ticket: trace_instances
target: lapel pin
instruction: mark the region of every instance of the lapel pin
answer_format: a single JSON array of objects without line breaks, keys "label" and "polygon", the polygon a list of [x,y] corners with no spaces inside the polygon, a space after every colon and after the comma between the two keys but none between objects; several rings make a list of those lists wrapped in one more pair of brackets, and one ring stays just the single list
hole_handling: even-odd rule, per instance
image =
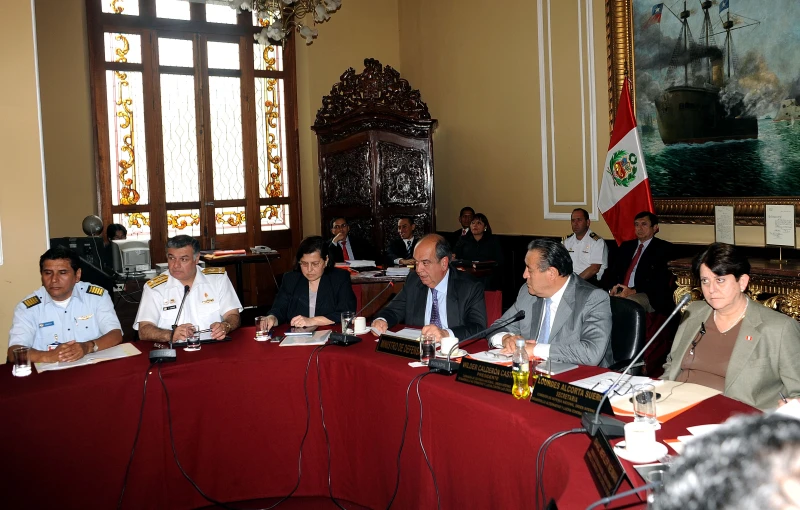
[{"label": "lapel pin", "polygon": [[748,341],[752,341],[752,336],[748,335],[746,337],[747,342]]}]

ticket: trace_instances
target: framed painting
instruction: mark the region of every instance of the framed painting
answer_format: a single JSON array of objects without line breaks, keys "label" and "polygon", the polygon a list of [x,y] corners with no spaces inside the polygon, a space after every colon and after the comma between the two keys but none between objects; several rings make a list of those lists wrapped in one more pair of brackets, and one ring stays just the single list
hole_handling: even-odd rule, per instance
[{"label": "framed painting", "polygon": [[713,224],[715,205],[733,205],[736,225],[763,225],[766,204],[791,204],[800,214],[800,68],[797,64],[800,42],[797,21],[800,17],[800,1],[790,0],[606,0],[609,95],[609,118],[613,120],[624,77],[628,73],[634,86],[632,93],[643,151],[656,209],[665,223]]}]

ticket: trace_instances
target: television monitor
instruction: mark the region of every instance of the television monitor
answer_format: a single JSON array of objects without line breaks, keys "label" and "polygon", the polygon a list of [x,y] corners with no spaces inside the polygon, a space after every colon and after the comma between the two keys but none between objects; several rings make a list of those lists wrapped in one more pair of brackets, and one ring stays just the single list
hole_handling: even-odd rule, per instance
[{"label": "television monitor", "polygon": [[77,237],[50,238],[50,247],[62,246],[71,249],[76,252],[82,260],[103,269],[105,261],[103,257],[104,246],[102,237],[93,236],[91,237]]},{"label": "television monitor", "polygon": [[130,239],[124,240],[113,240],[111,243],[111,249],[113,269],[118,273],[127,273],[147,271],[151,269],[151,260],[148,240]]}]

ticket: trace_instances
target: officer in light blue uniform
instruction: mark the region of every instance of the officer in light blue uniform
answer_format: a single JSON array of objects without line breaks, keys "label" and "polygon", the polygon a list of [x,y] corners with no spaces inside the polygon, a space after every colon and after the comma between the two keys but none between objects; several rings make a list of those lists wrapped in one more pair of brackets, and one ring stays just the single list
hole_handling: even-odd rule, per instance
[{"label": "officer in light blue uniform", "polygon": [[104,288],[80,281],[79,258],[74,251],[61,247],[56,247],[45,252],[40,259],[41,287],[16,306],[10,333],[8,356],[12,360],[15,347],[24,346],[31,348],[30,359],[35,362],[75,361],[87,354],[118,345],[122,340],[121,327],[109,295]]}]

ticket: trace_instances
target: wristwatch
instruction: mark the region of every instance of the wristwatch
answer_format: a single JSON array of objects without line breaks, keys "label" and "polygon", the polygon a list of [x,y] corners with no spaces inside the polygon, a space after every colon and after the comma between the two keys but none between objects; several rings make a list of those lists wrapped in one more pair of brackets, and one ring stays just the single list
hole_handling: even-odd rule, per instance
[{"label": "wristwatch", "polygon": [[96,341],[92,341],[92,347],[91,352],[93,353],[98,351],[99,349],[99,347]]}]

